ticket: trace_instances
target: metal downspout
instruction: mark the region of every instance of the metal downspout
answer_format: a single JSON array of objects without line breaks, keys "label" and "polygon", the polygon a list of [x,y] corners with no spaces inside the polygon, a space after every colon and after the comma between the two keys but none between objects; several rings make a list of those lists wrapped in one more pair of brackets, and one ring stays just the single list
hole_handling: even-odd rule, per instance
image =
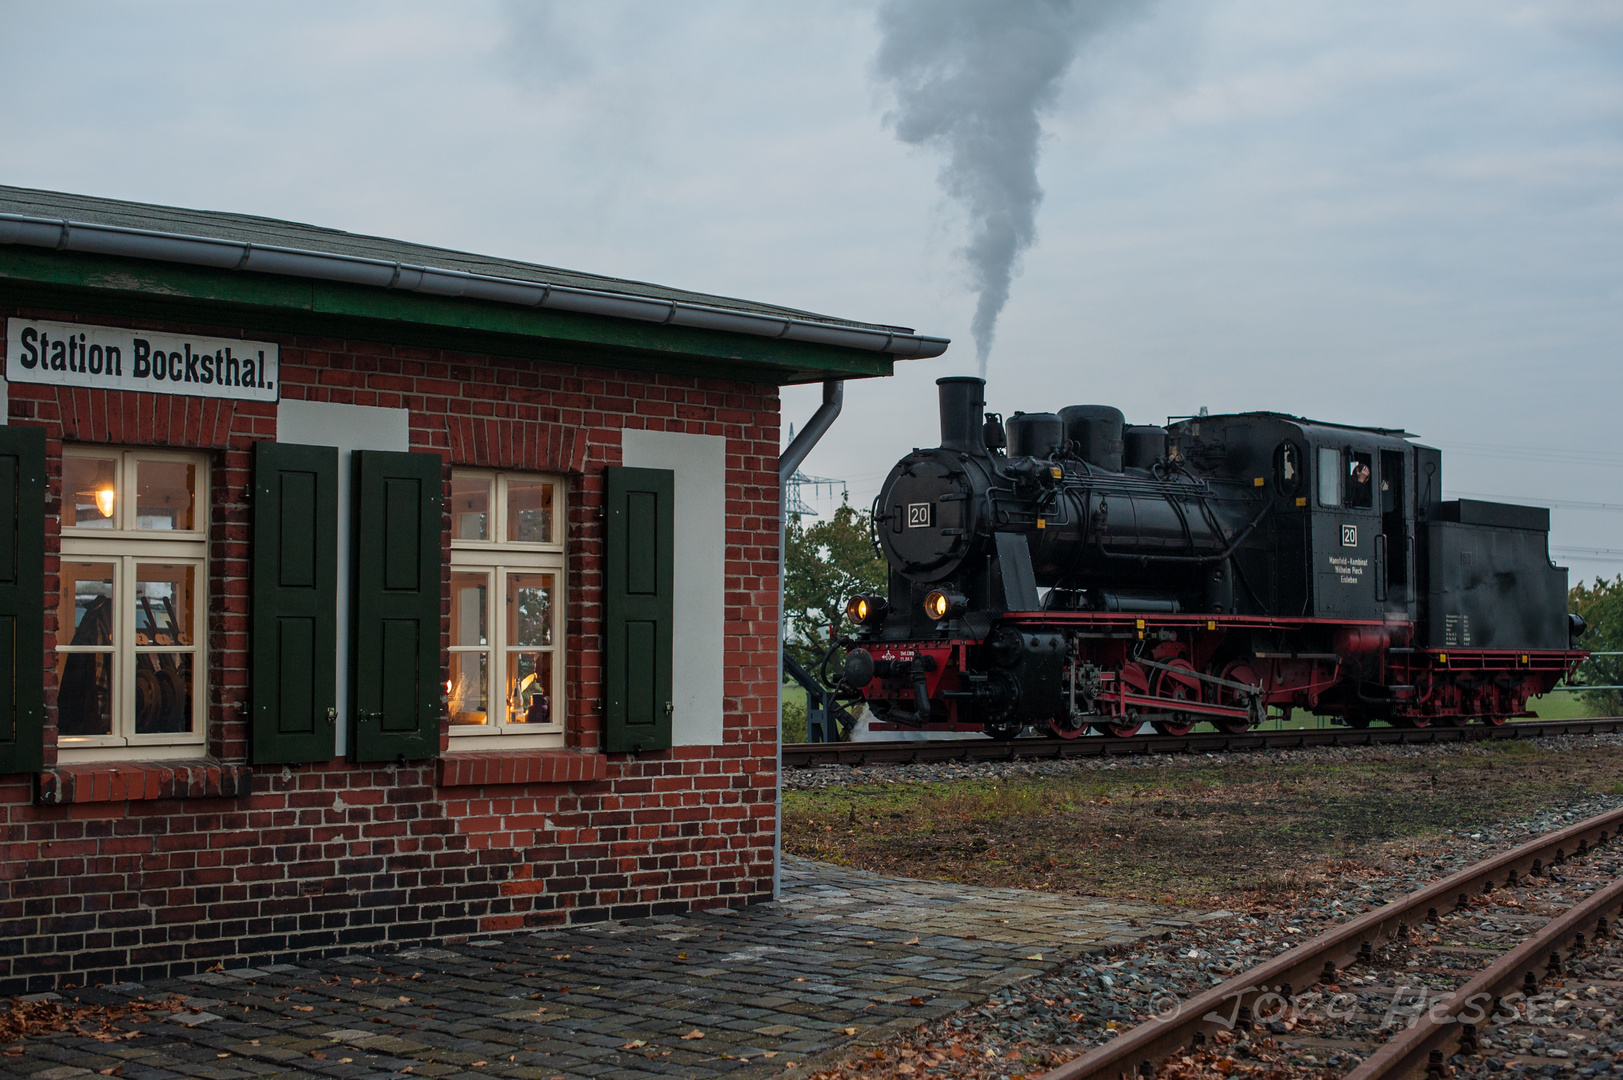
[{"label": "metal downspout", "polygon": [[781,894],[782,784],[783,755],[781,722],[783,699],[782,655],[785,643],[784,588],[786,525],[786,484],[839,415],[843,404],[843,380],[830,380],[823,382],[823,402],[779,457],[778,464],[780,511],[777,635],[778,654],[775,673],[777,692],[775,815],[773,857],[773,896],[776,900]]}]

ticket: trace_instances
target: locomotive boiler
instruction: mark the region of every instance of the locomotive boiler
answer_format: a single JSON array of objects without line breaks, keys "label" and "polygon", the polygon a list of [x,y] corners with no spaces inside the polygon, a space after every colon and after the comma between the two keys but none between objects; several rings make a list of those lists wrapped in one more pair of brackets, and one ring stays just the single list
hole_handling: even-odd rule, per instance
[{"label": "locomotive boiler", "polygon": [[1028,727],[1067,738],[1085,731],[1130,735],[1146,722],[1166,734],[1186,733],[1199,721],[1242,732],[1274,712],[1302,708],[1352,725],[1504,722],[1572,671],[1586,654],[1574,645],[1583,623],[1566,612],[1566,572],[1548,559],[1548,510],[1441,497],[1441,454],[1399,430],[1335,425],[1267,412],[1190,417],[1161,426],[1127,425],[1120,410],[1091,404],[1003,418],[985,411],[983,379],[939,379],[941,445],[912,451],[891,470],[871,511],[875,542],[890,566],[888,594],[852,597],[847,611],[857,627],[834,685],[842,696],[865,701],[879,726],[975,730],[1007,738]]}]

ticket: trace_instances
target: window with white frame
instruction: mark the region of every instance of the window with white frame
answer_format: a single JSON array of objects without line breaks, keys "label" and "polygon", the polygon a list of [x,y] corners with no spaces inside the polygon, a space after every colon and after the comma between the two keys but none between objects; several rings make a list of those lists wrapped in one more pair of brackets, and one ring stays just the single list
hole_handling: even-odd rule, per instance
[{"label": "window with white frame", "polygon": [[68,445],[63,452],[61,553],[56,638],[58,747],[62,759],[195,756],[203,753],[207,570],[207,456],[175,452]]},{"label": "window with white frame", "polygon": [[448,709],[455,748],[513,746],[515,737],[539,745],[563,745],[563,626],[565,569],[564,518],[565,486],[561,478],[532,474],[453,470],[450,504],[451,532],[451,595]]}]

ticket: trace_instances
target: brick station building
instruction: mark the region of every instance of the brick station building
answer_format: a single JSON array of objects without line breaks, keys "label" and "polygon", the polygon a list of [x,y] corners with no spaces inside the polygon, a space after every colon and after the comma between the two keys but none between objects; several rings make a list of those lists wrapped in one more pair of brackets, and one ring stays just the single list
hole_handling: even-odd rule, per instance
[{"label": "brick station building", "polygon": [[0,816],[0,992],[192,974],[213,965],[758,901],[772,894],[777,764],[780,384],[888,375],[895,359],[939,355],[947,342],[907,330],[259,218],[0,187],[0,319],[4,320],[5,427],[0,427],[0,688]]}]

